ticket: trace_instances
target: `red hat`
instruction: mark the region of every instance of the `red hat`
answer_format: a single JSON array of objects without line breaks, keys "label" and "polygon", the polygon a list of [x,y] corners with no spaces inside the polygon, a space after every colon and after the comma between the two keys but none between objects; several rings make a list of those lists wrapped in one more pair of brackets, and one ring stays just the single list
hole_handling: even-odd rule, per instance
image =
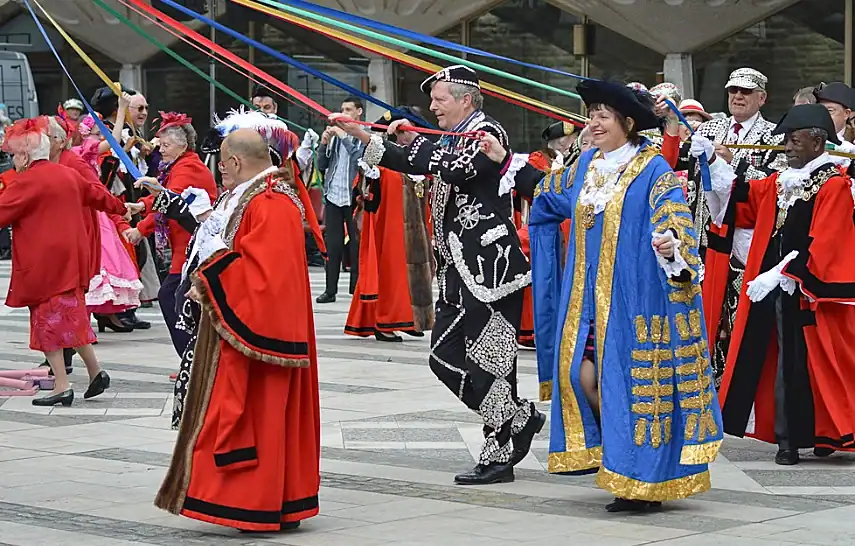
[{"label": "red hat", "polygon": [[7,152],[14,154],[30,152],[41,145],[43,135],[47,135],[49,128],[48,118],[45,115],[34,118],[21,119],[17,121],[5,131],[5,138],[2,149]]},{"label": "red hat", "polygon": [[192,124],[192,118],[188,117],[186,114],[173,112],[164,112],[160,111],[160,124],[156,136],[159,136],[165,129],[172,127],[181,127]]}]

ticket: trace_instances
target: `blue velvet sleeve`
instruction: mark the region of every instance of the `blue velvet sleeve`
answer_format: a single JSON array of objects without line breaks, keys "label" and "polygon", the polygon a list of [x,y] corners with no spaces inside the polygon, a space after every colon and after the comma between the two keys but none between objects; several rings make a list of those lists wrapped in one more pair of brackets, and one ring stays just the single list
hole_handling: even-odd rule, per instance
[{"label": "blue velvet sleeve", "polygon": [[537,343],[537,361],[541,401],[551,400],[553,385],[553,370],[555,359],[556,330],[559,316],[563,317],[563,313],[559,313],[562,278],[561,260],[564,248],[560,231],[560,223],[571,216],[573,205],[569,189],[572,184],[573,171],[551,173],[544,178],[535,189],[533,202],[529,220],[535,336]]}]

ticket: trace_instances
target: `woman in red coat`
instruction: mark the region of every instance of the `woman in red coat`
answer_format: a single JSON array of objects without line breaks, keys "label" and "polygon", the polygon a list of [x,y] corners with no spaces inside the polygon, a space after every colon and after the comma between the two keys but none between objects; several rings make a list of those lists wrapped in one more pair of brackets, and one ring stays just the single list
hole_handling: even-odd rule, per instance
[{"label": "woman in red coat", "polygon": [[90,279],[92,245],[86,233],[85,218],[87,207],[115,214],[124,214],[125,206],[110,194],[89,183],[73,170],[49,161],[50,153],[49,125],[46,117],[18,121],[7,132],[3,149],[14,154],[15,167],[18,172],[13,182],[0,193],[0,225],[12,225],[15,241],[12,251],[12,273],[6,305],[10,307],[28,307],[30,311],[30,348],[44,353],[55,376],[55,389],[48,396],[33,400],[36,406],[71,405],[74,398],[63,361],[63,348],[74,347],[85,362],[91,382],[83,398],[97,396],[110,386],[110,378],[100,367],[91,344],[95,340],[84,298]]},{"label": "woman in red coat", "polygon": [[[148,214],[127,236],[130,243],[135,244],[144,237],[155,234],[156,252],[163,257],[168,246],[171,250],[171,264],[168,276],[163,280],[158,295],[158,301],[176,351],[181,358],[191,336],[176,326],[178,318],[175,292],[180,283],[182,270],[186,257],[186,250],[192,234],[181,227],[177,221],[168,219],[162,213],[152,213],[153,195],[141,200],[136,206],[131,207],[132,212],[143,211]],[[192,119],[183,114],[161,113],[161,123],[157,135],[162,158],[158,180],[166,189],[178,194],[191,187],[202,189],[207,193],[211,202],[215,201],[217,193],[216,184],[212,174],[196,153],[196,133],[191,124]]]}]

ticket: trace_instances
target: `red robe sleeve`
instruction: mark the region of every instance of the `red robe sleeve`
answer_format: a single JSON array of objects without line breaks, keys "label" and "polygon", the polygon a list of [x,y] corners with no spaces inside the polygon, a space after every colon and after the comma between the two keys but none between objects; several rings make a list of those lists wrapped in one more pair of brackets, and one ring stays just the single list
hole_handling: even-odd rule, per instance
[{"label": "red robe sleeve", "polygon": [[227,456],[237,446],[256,446],[252,427],[242,426],[247,385],[254,366],[310,367],[313,339],[312,304],[304,246],[303,218],[296,204],[286,195],[269,192],[255,197],[248,206],[237,234],[233,250],[221,252],[204,263],[194,276],[193,283],[200,294],[202,303],[217,332],[228,345],[221,355],[236,351],[247,358],[229,358],[229,385],[235,396],[229,404],[221,407],[213,453],[222,455],[220,466],[232,469],[244,468],[257,464],[257,458],[248,456],[234,463]]},{"label": "red robe sleeve", "polygon": [[661,153],[671,168],[674,169],[678,163],[680,147],[680,140],[679,136],[670,134],[663,130],[663,136],[661,148]]},{"label": "red robe sleeve", "polygon": [[103,211],[109,214],[116,214],[123,215],[126,210],[123,202],[114,196],[102,185],[96,181],[84,177],[72,169],[74,178],[80,187],[83,199],[84,205],[97,210]]},{"label": "red robe sleeve", "polygon": [[808,236],[805,241],[797,241],[795,246],[800,254],[786,266],[783,273],[798,282],[803,293],[816,302],[855,302],[855,255],[851,252],[855,247],[855,223],[853,223],[853,212],[855,205],[851,191],[851,182],[847,177],[835,176],[827,181],[817,195]]},{"label": "red robe sleeve", "polygon": [[0,226],[9,226],[25,214],[27,210],[33,203],[33,193],[29,191],[28,184],[20,184],[14,183],[5,187],[4,191],[0,192]]}]

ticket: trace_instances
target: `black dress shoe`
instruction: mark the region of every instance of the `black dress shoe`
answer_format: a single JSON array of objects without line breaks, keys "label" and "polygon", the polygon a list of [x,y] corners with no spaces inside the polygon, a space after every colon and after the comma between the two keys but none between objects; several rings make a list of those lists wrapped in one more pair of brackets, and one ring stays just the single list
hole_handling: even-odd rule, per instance
[{"label": "black dress shoe", "polygon": [[621,498],[616,498],[613,502],[608,504],[605,508],[607,512],[613,513],[626,512],[646,512],[655,511],[661,509],[661,502],[653,502],[649,501],[625,499]]},{"label": "black dress shoe", "polygon": [[[63,350],[63,354],[66,374],[69,375],[73,373],[73,369],[72,360],[75,353],[74,349],[67,348]],[[49,368],[48,376],[54,376],[53,371],[50,367],[50,363],[46,360],[41,363],[39,367],[45,367]]]},{"label": "black dress shoe", "polygon": [[316,298],[316,302],[320,304],[332,303],[336,301],[336,294],[330,294],[325,292]]},{"label": "black dress shoe", "polygon": [[409,331],[404,331],[404,333],[412,337],[421,338],[425,337],[425,333],[420,331],[411,330]]},{"label": "black dress shoe", "polygon": [[84,395],[84,399],[92,398],[101,394],[110,386],[110,376],[102,369],[91,382]]},{"label": "black dress shoe", "polygon": [[530,450],[534,436],[541,431],[546,421],[546,416],[534,408],[534,404],[532,404],[532,413],[522,430],[517,435],[512,438],[513,446],[513,452],[510,461],[512,466],[517,464],[523,460]]},{"label": "black dress shoe", "polygon": [[133,327],[129,325],[121,319],[115,316],[95,315],[96,320],[99,333],[103,333],[108,329],[117,333],[129,333],[133,331]]},{"label": "black dress shoe", "polygon": [[151,323],[147,321],[143,321],[139,319],[136,315],[134,310],[130,310],[120,315],[119,316],[121,323],[133,329],[142,330],[151,329]]},{"label": "black dress shoe", "polygon": [[835,451],[834,449],[826,447],[815,447],[813,452],[816,457],[824,458],[832,455]]},{"label": "black dress shoe", "polygon": [[779,465],[793,465],[798,464],[799,460],[799,453],[797,449],[780,449],[777,453],[775,459],[775,463]]},{"label": "black dress shoe", "polygon": [[403,341],[401,337],[394,334],[387,334],[376,330],[374,336],[377,341],[386,342],[401,342]]},{"label": "black dress shoe", "polygon": [[32,399],[32,406],[51,407],[60,404],[65,407],[69,407],[72,405],[74,398],[74,394],[73,390],[69,389],[60,393],[40,398]]},{"label": "black dress shoe", "polygon": [[513,482],[515,478],[512,465],[503,463],[492,463],[488,465],[478,464],[470,471],[456,475],[454,480],[457,485],[484,485],[500,483],[508,483]]},{"label": "black dress shoe", "polygon": [[282,531],[291,530],[299,529],[301,521],[296,521],[294,522],[283,522],[280,527]]}]

